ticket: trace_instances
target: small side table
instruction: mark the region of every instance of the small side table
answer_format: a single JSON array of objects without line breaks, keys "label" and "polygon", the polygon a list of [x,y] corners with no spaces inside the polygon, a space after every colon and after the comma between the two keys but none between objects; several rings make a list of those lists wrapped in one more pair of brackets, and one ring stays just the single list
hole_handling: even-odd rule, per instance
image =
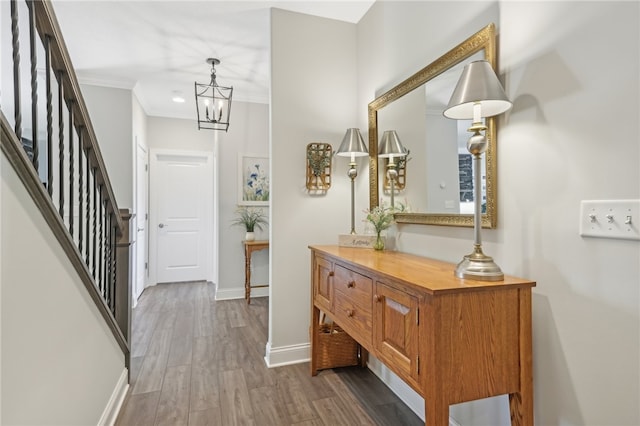
[{"label": "small side table", "polygon": [[265,249],[269,247],[269,240],[261,240],[259,241],[244,241],[245,253],[245,299],[247,300],[247,304],[250,304],[250,298],[251,288],[257,288],[268,287],[268,285],[261,285],[251,286],[251,257],[253,252]]}]

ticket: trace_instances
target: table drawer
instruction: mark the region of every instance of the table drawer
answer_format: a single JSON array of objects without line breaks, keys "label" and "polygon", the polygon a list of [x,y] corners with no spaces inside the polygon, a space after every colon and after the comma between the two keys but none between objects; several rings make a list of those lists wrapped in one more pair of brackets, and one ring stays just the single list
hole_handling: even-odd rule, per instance
[{"label": "table drawer", "polygon": [[335,265],[334,284],[335,290],[341,292],[345,298],[370,314],[372,309],[372,300],[373,284],[372,279],[339,265]]},{"label": "table drawer", "polygon": [[370,347],[372,340],[372,315],[370,310],[363,309],[362,307],[348,299],[343,297],[336,297],[334,305],[334,318],[339,325],[356,340],[366,347]]}]

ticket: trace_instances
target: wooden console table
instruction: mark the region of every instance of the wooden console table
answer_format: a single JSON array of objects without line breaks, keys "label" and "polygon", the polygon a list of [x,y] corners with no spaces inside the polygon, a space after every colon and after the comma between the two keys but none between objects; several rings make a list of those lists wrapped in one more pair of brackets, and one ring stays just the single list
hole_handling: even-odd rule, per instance
[{"label": "wooden console table", "polygon": [[251,288],[259,288],[268,287],[268,285],[261,285],[251,286],[251,259],[253,251],[258,251],[269,247],[269,240],[261,240],[259,241],[244,241],[245,255],[245,298],[248,304],[250,304]]},{"label": "wooden console table", "polygon": [[363,354],[359,361],[366,359],[366,351],[370,352],[400,377],[425,399],[425,424],[429,426],[445,426],[449,424],[449,405],[504,394],[509,394],[512,425],[533,425],[532,333],[531,290],[535,282],[506,275],[503,281],[489,282],[459,279],[454,274],[455,265],[427,258],[396,252],[333,246],[311,246],[312,277],[311,352],[311,373],[316,376],[321,355],[325,369],[327,352],[335,351],[335,346],[325,343],[328,335],[320,336],[320,311],[325,313],[361,346]]}]

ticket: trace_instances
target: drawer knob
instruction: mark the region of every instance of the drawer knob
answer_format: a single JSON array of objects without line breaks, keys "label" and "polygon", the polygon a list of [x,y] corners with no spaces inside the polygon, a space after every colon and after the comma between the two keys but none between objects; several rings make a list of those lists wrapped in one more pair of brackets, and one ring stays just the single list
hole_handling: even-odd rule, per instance
[{"label": "drawer knob", "polygon": [[335,276],[334,275],[334,271],[330,271],[328,275],[331,277]]},{"label": "drawer knob", "polygon": [[381,296],[377,294],[374,297],[376,302],[381,302],[382,300],[382,296]]},{"label": "drawer knob", "polygon": [[352,280],[348,282],[347,287],[349,288],[353,288],[355,286],[355,282],[356,281]]},{"label": "drawer knob", "polygon": [[353,317],[354,315],[354,311],[350,309],[348,309],[347,312],[347,316],[349,317]]}]

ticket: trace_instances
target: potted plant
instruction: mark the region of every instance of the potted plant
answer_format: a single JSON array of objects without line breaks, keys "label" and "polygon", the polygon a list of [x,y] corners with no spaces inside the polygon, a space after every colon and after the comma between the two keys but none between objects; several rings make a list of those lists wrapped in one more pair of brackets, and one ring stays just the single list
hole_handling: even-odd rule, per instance
[{"label": "potted plant", "polygon": [[233,225],[243,226],[246,232],[245,239],[247,241],[252,241],[255,239],[254,230],[263,230],[262,226],[268,224],[267,218],[262,208],[241,207],[236,210],[236,217],[232,222]]},{"label": "potted plant", "polygon": [[376,240],[373,247],[376,250],[384,250],[385,242],[380,233],[393,225],[395,221],[394,214],[397,213],[402,213],[409,212],[409,207],[402,203],[398,203],[393,207],[387,207],[383,201],[381,200],[379,205],[371,209],[365,210],[366,216],[365,220],[372,224],[376,233]]},{"label": "potted plant", "polygon": [[381,232],[390,227],[393,223],[394,216],[393,218],[394,211],[390,207],[386,207],[382,204],[370,210],[366,210],[367,215],[365,220],[372,224],[376,233],[376,241],[373,247],[376,250],[384,250],[384,241],[381,236]]}]

